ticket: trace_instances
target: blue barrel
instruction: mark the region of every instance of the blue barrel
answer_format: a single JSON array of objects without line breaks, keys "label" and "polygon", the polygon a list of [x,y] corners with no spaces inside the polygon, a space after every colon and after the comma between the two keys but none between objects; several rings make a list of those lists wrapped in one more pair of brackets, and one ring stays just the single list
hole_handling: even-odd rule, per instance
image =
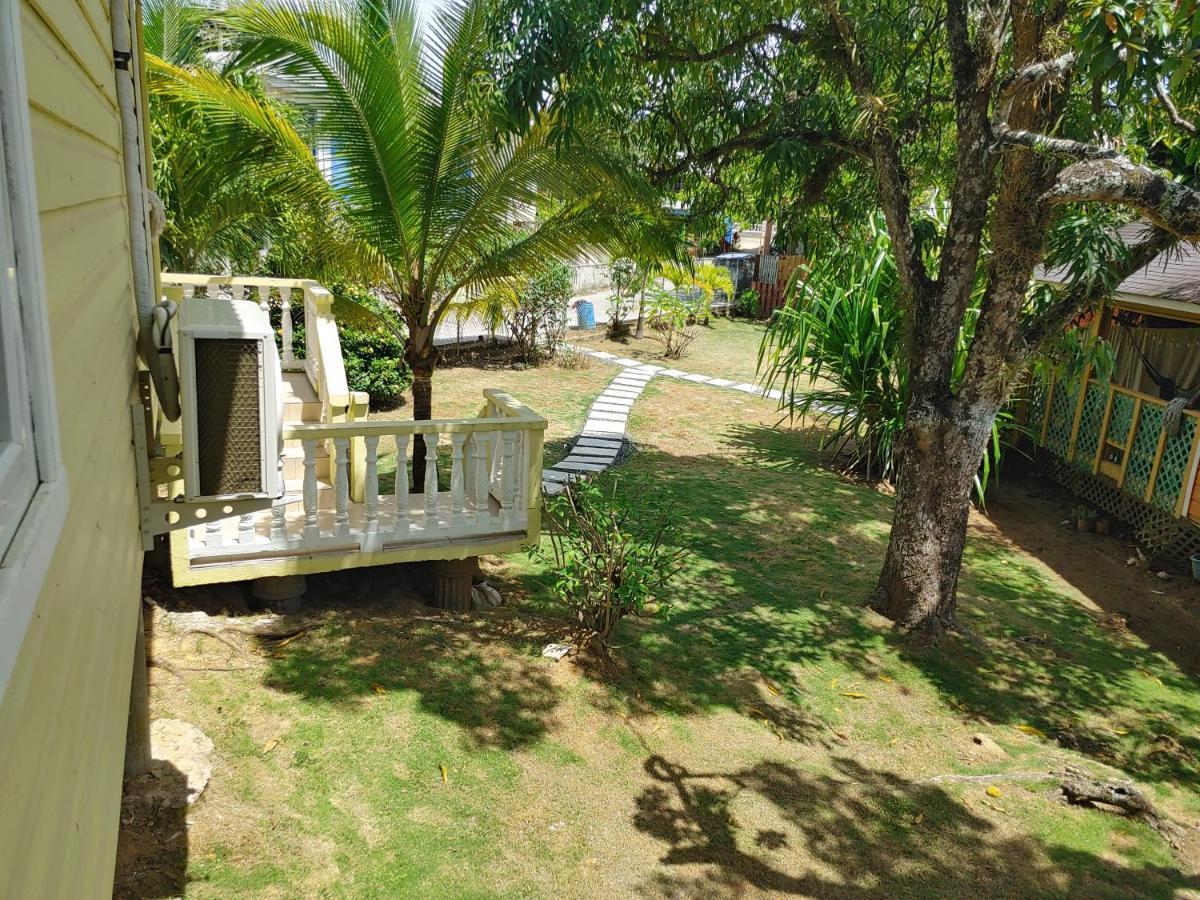
[{"label": "blue barrel", "polygon": [[576,306],[578,326],[583,329],[594,329],[595,325],[595,313],[593,304],[589,301],[579,301]]}]

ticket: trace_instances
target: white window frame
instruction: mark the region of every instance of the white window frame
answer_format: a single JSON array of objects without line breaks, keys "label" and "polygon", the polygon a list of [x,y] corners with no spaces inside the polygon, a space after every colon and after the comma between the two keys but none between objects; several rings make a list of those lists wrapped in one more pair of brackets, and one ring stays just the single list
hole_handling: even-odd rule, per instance
[{"label": "white window frame", "polygon": [[[22,494],[0,505],[0,514],[12,517],[0,531],[11,536],[0,548],[0,700],[4,697],[69,509],[67,481],[61,458],[43,266],[24,60],[22,51],[19,0],[0,0],[0,141],[4,141],[0,189],[6,192],[8,223],[15,254],[15,284],[19,318],[18,334],[0,350],[0,388],[6,395],[3,404],[20,407],[27,428],[16,449],[21,454],[30,454],[36,467],[36,482],[25,484]],[[0,277],[14,278],[7,270]]]}]

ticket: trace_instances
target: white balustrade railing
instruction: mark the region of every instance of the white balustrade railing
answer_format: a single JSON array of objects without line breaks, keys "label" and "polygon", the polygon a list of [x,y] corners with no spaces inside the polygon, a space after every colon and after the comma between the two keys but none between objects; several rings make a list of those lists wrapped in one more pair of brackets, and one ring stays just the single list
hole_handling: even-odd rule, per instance
[{"label": "white balustrade railing", "polygon": [[[326,410],[333,416],[344,414],[350,400],[340,343],[332,310],[332,294],[315,280],[240,276],[225,276],[169,272],[161,274],[161,283],[165,294],[178,301],[222,297],[256,302],[268,314],[275,305],[280,309],[280,348],[281,365],[284,371],[304,371]],[[297,355],[294,345],[294,328],[292,300],[302,299],[305,345],[303,358]]]},{"label": "white balustrade railing", "polygon": [[[281,364],[285,371],[304,372],[321,404],[320,422],[283,425],[283,441],[303,452],[300,486],[269,511],[229,520],[213,519],[193,534],[192,558],[269,556],[313,552],[385,551],[423,542],[507,536],[526,532],[531,541],[539,535],[542,444],[546,421],[502,391],[484,390],[485,404],[478,418],[413,421],[367,421],[366,395],[349,391],[329,290],[311,280],[163,273],[163,293],[179,302],[203,302],[204,298],[226,297],[254,301],[269,313],[276,305],[280,311]],[[414,486],[410,469],[416,434],[422,436],[427,451],[424,481]],[[294,345],[293,302],[303,299],[304,349],[299,355]],[[383,493],[379,468],[393,444],[395,465],[392,489]]]},{"label": "white balustrade railing", "polygon": [[[542,444],[546,421],[503,392],[488,389],[483,414],[476,419],[439,419],[427,421],[380,421],[284,425],[284,441],[300,441],[304,454],[302,489],[269,513],[259,514],[252,527],[220,528],[206,534],[194,557],[342,550],[381,552],[432,541],[481,539],[525,533],[534,540],[540,527]],[[349,447],[355,438],[365,443],[365,489],[362,503],[351,501],[348,488]],[[385,493],[380,489],[380,439],[395,440],[393,489]],[[410,471],[414,435],[422,435],[426,449],[426,466],[420,492],[412,493]],[[322,484],[318,474],[318,447],[324,442],[332,445],[332,505],[328,501],[329,484]]]}]

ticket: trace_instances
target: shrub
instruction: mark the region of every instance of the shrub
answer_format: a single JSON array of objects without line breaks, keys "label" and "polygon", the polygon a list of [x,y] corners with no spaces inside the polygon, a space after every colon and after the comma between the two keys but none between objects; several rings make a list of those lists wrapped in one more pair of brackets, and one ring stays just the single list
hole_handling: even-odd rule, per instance
[{"label": "shrub", "polygon": [[554,577],[552,588],[555,597],[569,609],[602,650],[607,651],[610,636],[620,619],[629,614],[647,614],[652,604],[661,612],[667,607],[663,592],[682,570],[689,555],[685,549],[671,545],[675,529],[670,517],[663,511],[646,507],[643,496],[620,497],[615,482],[608,493],[592,482],[572,482],[560,496],[546,499],[545,512],[551,551],[539,549],[534,552],[552,565]]},{"label": "shrub", "polygon": [[760,296],[758,291],[750,289],[742,292],[738,295],[735,311],[738,316],[754,319],[758,317],[760,305]]},{"label": "shrub", "polygon": [[664,357],[675,360],[682,359],[699,332],[695,326],[699,307],[706,307],[701,294],[699,298],[689,298],[677,292],[655,288],[652,293],[649,306],[655,338],[662,344]]},{"label": "shrub", "polygon": [[621,337],[626,331],[625,319],[632,308],[634,288],[638,275],[637,267],[631,259],[621,258],[613,261],[610,272],[611,283],[614,293],[609,299],[608,334],[611,339]]},{"label": "shrub", "polygon": [[404,326],[395,310],[383,303],[362,286],[342,284],[331,287],[335,297],[333,311],[338,327],[349,389],[368,392],[372,409],[391,409],[403,404],[405,391],[412,385],[412,373],[404,359]]},{"label": "shrub", "polygon": [[505,318],[510,335],[526,362],[535,362],[544,354],[552,359],[565,338],[567,305],[572,293],[572,276],[567,266],[558,261],[551,261],[527,281],[521,293],[509,308]]}]

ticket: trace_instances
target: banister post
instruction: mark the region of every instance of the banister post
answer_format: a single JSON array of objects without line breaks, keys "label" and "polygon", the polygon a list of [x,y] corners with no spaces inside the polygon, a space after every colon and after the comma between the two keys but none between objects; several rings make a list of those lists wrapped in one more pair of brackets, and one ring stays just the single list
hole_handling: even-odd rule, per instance
[{"label": "banister post", "polygon": [[[362,435],[356,435],[350,439],[349,457],[350,475],[349,487],[351,499],[355,502],[364,502],[366,486],[367,457],[365,441]],[[369,395],[365,392],[352,392],[351,403],[347,410],[346,421],[367,421],[369,408]]]}]

